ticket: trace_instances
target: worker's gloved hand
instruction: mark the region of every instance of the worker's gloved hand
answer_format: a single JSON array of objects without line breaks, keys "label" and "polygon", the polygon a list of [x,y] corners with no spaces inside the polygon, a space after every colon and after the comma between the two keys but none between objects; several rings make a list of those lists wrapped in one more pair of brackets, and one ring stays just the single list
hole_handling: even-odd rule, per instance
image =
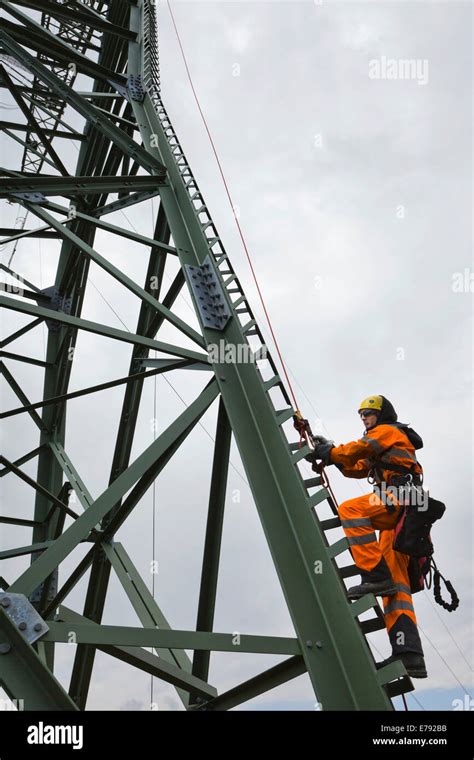
[{"label": "worker's gloved hand", "polygon": [[305,457],[305,459],[313,464],[317,460],[321,460],[324,465],[327,466],[331,464],[330,457],[330,451],[334,446],[334,442],[321,436],[317,436],[313,439],[316,444],[314,450],[310,454]]}]

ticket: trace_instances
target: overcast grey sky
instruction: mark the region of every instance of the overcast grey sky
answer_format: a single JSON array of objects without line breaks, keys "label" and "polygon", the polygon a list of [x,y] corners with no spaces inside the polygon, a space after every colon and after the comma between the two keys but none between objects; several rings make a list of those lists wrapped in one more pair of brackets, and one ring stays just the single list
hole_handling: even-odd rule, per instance
[{"label": "overcast grey sky", "polygon": [[[448,503],[446,515],[433,531],[437,564],[458,590],[462,606],[452,615],[434,605],[431,591],[414,597],[430,678],[416,683],[418,703],[449,710],[464,686],[472,692],[472,290],[457,287],[461,275],[472,276],[472,5],[466,2],[180,2],[172,5],[201,104],[211,129],[301,408],[316,428],[342,443],[361,436],[356,405],[370,393],[382,393],[393,402],[402,421],[410,422],[426,442],[420,456],[429,492]],[[156,596],[173,628],[194,628],[212,452],[215,404],[156,483]],[[215,630],[277,635],[294,634],[237,450],[232,449]],[[236,270],[266,335],[262,312],[211,149],[192,95],[165,3],[158,2],[160,65],[164,102]],[[66,449],[94,497],[106,489],[123,392],[114,390],[70,403]],[[89,709],[149,709],[149,677],[98,653]],[[70,390],[127,374],[130,348],[86,333],[79,338]],[[139,301],[92,265],[83,317],[125,329],[94,287],[99,288],[129,330],[135,329]],[[153,495],[150,491],[118,535],[149,584]],[[216,654],[211,657],[211,681],[221,692],[274,664],[279,659],[258,655]],[[14,268],[43,288],[53,283],[58,246],[44,240],[19,245]],[[146,273],[147,253],[137,245],[98,233],[94,247],[141,284]],[[303,676],[245,706],[270,709],[313,708],[314,699],[308,677]],[[5,426],[4,449],[11,460],[37,445],[36,429],[29,418],[14,418]],[[34,501],[29,487],[10,476],[4,479],[3,511],[31,516]],[[370,78],[370,61],[419,61],[419,77],[399,80]],[[162,377],[155,382],[159,432],[185,407]],[[146,382],[133,457],[152,441],[154,381]],[[137,620],[117,582],[113,578],[104,622],[135,625]],[[152,234],[152,203],[147,208],[109,216],[109,221]],[[41,397],[41,370],[12,362],[8,365],[33,401]],[[369,486],[329,472],[338,501],[369,491]],[[182,372],[169,379],[187,404],[192,401],[204,381]],[[43,357],[44,328],[35,329],[35,347],[28,335],[16,342],[18,352]],[[173,689],[155,680],[154,697],[161,709],[180,709]],[[67,682],[73,654],[71,645],[58,645],[58,675]],[[5,546],[29,544],[29,533],[19,527],[4,529]],[[176,308],[180,316],[197,327],[187,293]],[[12,580],[26,564],[23,559],[6,562],[1,574]],[[388,638],[383,630],[369,637],[382,655],[389,655]],[[3,163],[15,169],[19,152],[4,140]],[[80,612],[85,586],[81,582],[67,603]],[[162,340],[188,345],[172,328],[164,327]],[[63,581],[84,551],[79,548],[61,571]],[[2,386],[3,407],[18,406],[9,388]],[[3,225],[13,223],[18,207],[6,206]],[[21,323],[10,312],[4,318],[6,333]],[[409,697],[410,710],[420,707]],[[23,468],[34,476],[33,464]]]}]

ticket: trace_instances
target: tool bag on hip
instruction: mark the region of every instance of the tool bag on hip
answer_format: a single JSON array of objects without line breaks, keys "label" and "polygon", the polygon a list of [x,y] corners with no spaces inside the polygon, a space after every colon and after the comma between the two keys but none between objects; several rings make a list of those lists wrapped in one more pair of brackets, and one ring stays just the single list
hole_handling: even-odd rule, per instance
[{"label": "tool bag on hip", "polygon": [[[448,611],[453,611],[459,606],[459,599],[451,583],[441,575],[432,556],[434,548],[430,533],[433,523],[442,517],[446,509],[445,504],[435,499],[425,492],[422,506],[403,505],[400,517],[394,531],[393,549],[409,556],[408,571],[412,595],[425,588],[430,588],[433,580],[433,585],[435,601]],[[442,599],[440,584],[441,578],[451,597],[451,602],[447,602]]]},{"label": "tool bag on hip", "polygon": [[395,529],[393,547],[397,551],[415,557],[428,557],[432,555],[434,550],[430,534],[431,528],[434,522],[442,517],[446,509],[445,505],[424,492],[423,503],[415,505],[407,504],[403,506],[401,515]]}]

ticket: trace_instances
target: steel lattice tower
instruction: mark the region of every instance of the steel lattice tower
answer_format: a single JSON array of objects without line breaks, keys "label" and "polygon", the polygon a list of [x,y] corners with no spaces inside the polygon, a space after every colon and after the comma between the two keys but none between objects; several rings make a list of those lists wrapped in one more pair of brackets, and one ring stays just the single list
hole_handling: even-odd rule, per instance
[{"label": "steel lattice tower", "polygon": [[[23,146],[22,166],[1,169],[0,195],[40,224],[31,229],[2,228],[3,243],[46,238],[61,246],[55,282],[45,289],[21,280],[18,290],[5,285],[2,306],[18,314],[18,327],[2,341],[2,375],[21,403],[2,416],[29,415],[39,430],[39,440],[24,441],[25,454],[14,461],[3,455],[1,476],[22,479],[36,497],[31,521],[15,517],[14,504],[5,505],[1,523],[32,528],[31,545],[0,552],[1,559],[31,554],[31,564],[17,579],[3,582],[0,607],[0,683],[11,698],[23,698],[26,709],[72,710],[85,708],[97,649],[174,685],[186,709],[228,709],[307,672],[323,710],[392,710],[390,697],[413,688],[400,662],[377,671],[365,635],[384,626],[383,616],[373,595],[348,603],[343,579],[358,573],[354,565],[339,567],[336,560],[349,548],[345,538],[330,545],[326,532],[340,525],[332,496],[319,477],[303,480],[299,464],[309,450],[285,432],[294,411],[274,360],[266,353],[262,334],[164,107],[160,89],[155,4],[150,0],[59,0],[1,2],[1,86],[16,102],[19,121],[1,122],[5,135]],[[210,406],[218,408],[196,631],[174,631],[121,544],[113,537]],[[235,651],[231,633],[214,633],[213,625],[230,445],[234,435],[295,631],[294,638],[242,635],[239,652],[287,655],[285,661],[220,695],[208,679],[211,651]],[[67,400],[116,386],[124,392],[108,487],[95,501],[87,490],[87,471],[79,474],[68,451]],[[144,383],[150,375],[199,370],[209,380],[195,400],[135,459],[131,454]],[[99,385],[91,365],[89,387],[71,393],[68,389],[77,337],[82,331],[130,345],[129,375]],[[140,307],[135,333],[113,328],[81,316],[92,261],[137,297]],[[94,248],[97,230],[134,241],[150,253],[145,282],[137,283],[112,264],[106,251]],[[126,629],[102,624],[111,571],[117,575],[143,627]],[[153,239],[108,222],[107,215],[154,199],[159,200]],[[53,675],[55,642],[64,642],[72,628],[78,643],[68,691]],[[32,403],[15,378],[16,361],[39,364],[44,375],[42,401]],[[16,340],[46,323],[48,335],[45,362],[14,352]],[[222,341],[229,347],[250,346],[255,362],[208,361],[208,347]],[[182,290],[188,290],[201,329],[197,331],[175,313],[175,301]],[[82,541],[91,546],[72,574],[59,582],[60,566]],[[88,583],[82,614],[62,604],[87,572]],[[159,340],[163,324],[173,325],[194,347],[186,348]],[[68,173],[63,152],[72,142],[79,146],[75,173]],[[164,274],[169,261],[179,262],[178,273],[165,293]],[[328,501],[334,516],[321,521],[315,508]],[[36,479],[26,474],[21,465],[37,459]],[[74,86],[79,75],[90,83],[87,93]],[[372,609],[376,615],[362,621],[358,617]],[[14,279],[14,268],[1,266]],[[315,563],[322,564],[323,572],[315,573]],[[184,650],[194,651],[192,662]]]}]

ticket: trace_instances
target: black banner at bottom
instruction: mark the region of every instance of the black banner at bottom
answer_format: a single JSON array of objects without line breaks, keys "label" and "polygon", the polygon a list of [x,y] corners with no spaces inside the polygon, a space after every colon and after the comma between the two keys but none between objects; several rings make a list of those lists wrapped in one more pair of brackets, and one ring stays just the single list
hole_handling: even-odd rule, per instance
[{"label": "black banner at bottom", "polygon": [[187,748],[200,753],[202,746],[212,747],[213,732],[220,741],[213,749],[220,755],[230,751],[254,752],[258,744],[262,743],[267,751],[273,748],[280,751],[290,743],[296,752],[315,753],[320,749],[337,753],[354,750],[382,757],[416,752],[420,758],[451,757],[461,760],[473,757],[472,712],[425,711],[421,712],[294,712],[237,710],[230,712],[133,711],[65,713],[0,711],[0,760],[47,756],[66,758],[93,757],[100,752],[128,754],[132,745],[136,759],[155,751],[164,742],[173,744],[180,753]]}]

